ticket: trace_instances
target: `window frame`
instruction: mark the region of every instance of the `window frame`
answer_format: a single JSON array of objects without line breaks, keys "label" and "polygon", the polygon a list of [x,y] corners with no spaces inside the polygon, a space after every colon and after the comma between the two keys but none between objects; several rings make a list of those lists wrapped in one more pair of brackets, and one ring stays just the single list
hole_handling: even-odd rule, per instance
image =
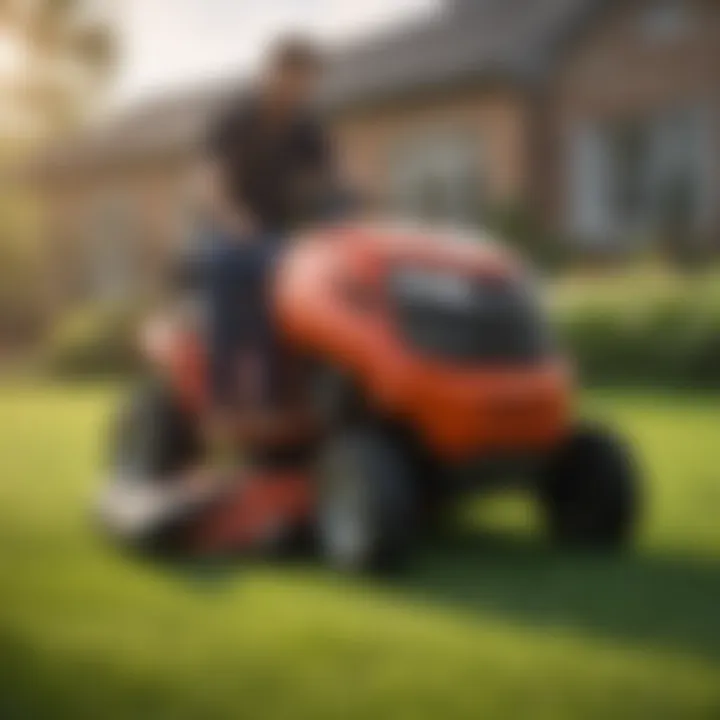
[{"label": "window frame", "polygon": [[[393,209],[428,220],[443,221],[459,224],[477,224],[482,213],[484,190],[482,140],[470,128],[453,126],[434,126],[414,130],[397,141],[389,157],[390,199]],[[433,183],[442,186],[437,210],[428,212],[421,206],[425,204],[421,196]]]}]

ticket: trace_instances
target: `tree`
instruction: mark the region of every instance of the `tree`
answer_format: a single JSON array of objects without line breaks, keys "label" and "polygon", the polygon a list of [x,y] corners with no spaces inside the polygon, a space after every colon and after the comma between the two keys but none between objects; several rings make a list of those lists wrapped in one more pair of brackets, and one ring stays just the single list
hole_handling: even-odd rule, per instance
[{"label": "tree", "polygon": [[100,5],[97,0],[0,0],[0,102],[4,111],[2,134],[9,136],[16,128],[28,139],[43,138],[72,126],[101,95],[102,89],[106,87],[116,63],[117,41],[108,13],[99,11]]},{"label": "tree", "polygon": [[48,269],[39,232],[38,215],[31,188],[19,181],[17,168],[25,166],[29,155],[38,145],[71,129],[95,106],[112,76],[117,54],[117,45],[111,22],[107,15],[98,13],[98,0],[0,0],[0,347],[32,336],[48,317],[52,309],[47,300]]}]

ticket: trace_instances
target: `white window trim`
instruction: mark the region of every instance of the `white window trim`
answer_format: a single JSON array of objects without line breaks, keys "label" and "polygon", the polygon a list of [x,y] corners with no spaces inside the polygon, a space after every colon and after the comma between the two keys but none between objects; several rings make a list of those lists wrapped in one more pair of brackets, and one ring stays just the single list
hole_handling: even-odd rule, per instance
[{"label": "white window trim", "polygon": [[[720,174],[715,162],[714,115],[707,105],[687,105],[651,115],[645,120],[650,146],[644,169],[645,200],[636,217],[627,222],[619,217],[613,206],[613,167],[610,135],[612,123],[580,123],[571,131],[567,145],[565,223],[568,232],[585,244],[597,246],[634,236],[640,237],[660,230],[662,183],[687,177],[693,190],[688,231],[703,233],[711,230],[719,214],[716,201],[720,187]],[[689,123],[684,131],[673,124],[678,121]]]}]

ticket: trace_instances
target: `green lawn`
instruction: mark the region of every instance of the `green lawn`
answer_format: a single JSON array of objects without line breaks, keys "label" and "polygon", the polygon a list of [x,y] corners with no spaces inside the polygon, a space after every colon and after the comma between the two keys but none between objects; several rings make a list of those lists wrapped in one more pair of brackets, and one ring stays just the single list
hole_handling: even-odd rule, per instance
[{"label": "green lawn", "polygon": [[100,444],[112,401],[107,390],[23,388],[0,390],[0,719],[47,719],[319,718],[583,718],[720,718],[720,397],[600,393],[587,398],[588,409],[615,421],[638,442],[647,471],[650,503],[638,553],[622,558],[556,554],[546,548],[533,528],[532,510],[525,505],[500,505],[478,512],[492,525],[426,550],[409,576],[393,583],[344,581],[316,567],[241,566],[232,571],[160,568],[121,557],[94,538],[86,513],[101,462]]}]

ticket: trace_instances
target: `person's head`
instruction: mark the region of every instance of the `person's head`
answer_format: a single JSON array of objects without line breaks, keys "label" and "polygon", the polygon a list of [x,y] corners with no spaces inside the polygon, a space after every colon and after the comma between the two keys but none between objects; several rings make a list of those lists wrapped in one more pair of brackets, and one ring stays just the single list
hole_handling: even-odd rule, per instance
[{"label": "person's head", "polygon": [[323,69],[323,58],[320,49],[309,39],[299,36],[287,36],[277,41],[270,50],[266,59],[264,78],[264,88],[274,102],[283,107],[294,107],[303,105],[308,102],[314,93]]}]

